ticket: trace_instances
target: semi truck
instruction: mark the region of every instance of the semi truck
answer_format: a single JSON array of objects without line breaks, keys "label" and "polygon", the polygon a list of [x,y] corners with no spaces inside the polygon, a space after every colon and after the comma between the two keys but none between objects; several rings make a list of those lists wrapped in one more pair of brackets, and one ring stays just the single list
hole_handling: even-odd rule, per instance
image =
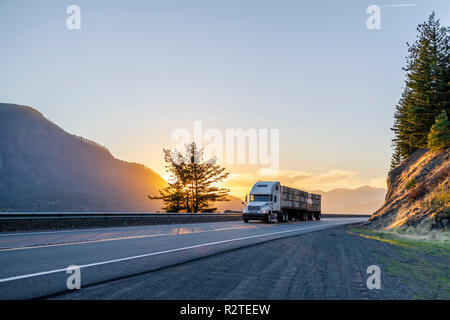
[{"label": "semi truck", "polygon": [[252,188],[250,192],[248,202],[246,197],[246,205],[243,214],[243,219],[246,224],[250,220],[262,220],[268,223],[274,221],[283,222],[287,222],[294,219],[299,221],[314,220],[320,220],[321,216],[321,195],[310,193],[297,189],[281,185],[279,181],[258,181]]}]

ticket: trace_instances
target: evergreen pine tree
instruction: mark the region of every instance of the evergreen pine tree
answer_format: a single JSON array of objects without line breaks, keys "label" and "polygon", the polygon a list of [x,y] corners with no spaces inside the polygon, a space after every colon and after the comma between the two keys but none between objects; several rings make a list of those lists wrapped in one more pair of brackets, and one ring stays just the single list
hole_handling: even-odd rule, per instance
[{"label": "evergreen pine tree", "polygon": [[409,56],[407,58],[406,73],[406,86],[395,112],[393,130],[395,136],[393,140],[394,151],[391,164],[397,163],[406,158],[418,148],[426,148],[428,144],[428,135],[437,115],[443,111],[450,112],[450,43],[449,28],[441,27],[433,12],[426,22],[418,26],[417,30],[419,34],[416,41],[412,45],[408,45]]},{"label": "evergreen pine tree", "polygon": [[446,147],[450,145],[450,123],[447,116],[446,112],[442,111],[436,118],[435,124],[431,128],[428,137],[428,147],[431,149],[440,149]]},{"label": "evergreen pine tree", "polygon": [[394,145],[394,150],[391,159],[390,168],[392,169],[394,168],[401,163],[402,160],[400,148],[396,145]]},{"label": "evergreen pine tree", "polygon": [[229,190],[218,186],[229,174],[226,169],[217,164],[215,157],[203,162],[203,150],[198,148],[194,142],[186,146],[184,155],[178,151],[164,150],[166,168],[170,175],[170,181],[168,186],[164,190],[160,191],[160,196],[153,197],[149,196],[150,199],[162,199],[165,205],[164,210],[172,212],[186,211],[195,213],[200,212],[210,212],[216,209],[209,206],[214,202],[219,201],[229,201],[228,196]]}]

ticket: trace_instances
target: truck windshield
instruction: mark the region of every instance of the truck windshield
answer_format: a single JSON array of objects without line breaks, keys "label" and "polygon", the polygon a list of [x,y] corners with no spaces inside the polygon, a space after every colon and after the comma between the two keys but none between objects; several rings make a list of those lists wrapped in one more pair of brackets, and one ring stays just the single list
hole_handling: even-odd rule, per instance
[{"label": "truck windshield", "polygon": [[271,195],[255,195],[251,194],[250,197],[250,202],[267,202],[271,201]]}]

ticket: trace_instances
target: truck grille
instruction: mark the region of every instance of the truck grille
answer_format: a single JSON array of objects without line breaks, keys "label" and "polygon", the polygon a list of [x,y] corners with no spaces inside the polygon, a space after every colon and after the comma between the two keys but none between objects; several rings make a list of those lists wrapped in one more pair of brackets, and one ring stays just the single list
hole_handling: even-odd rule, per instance
[{"label": "truck grille", "polygon": [[248,212],[259,212],[261,208],[261,206],[248,206]]}]

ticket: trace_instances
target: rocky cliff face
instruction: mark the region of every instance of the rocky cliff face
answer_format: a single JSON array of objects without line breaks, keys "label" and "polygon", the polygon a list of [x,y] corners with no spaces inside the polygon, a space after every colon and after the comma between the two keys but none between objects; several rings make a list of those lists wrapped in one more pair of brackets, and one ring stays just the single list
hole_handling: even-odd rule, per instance
[{"label": "rocky cliff face", "polygon": [[373,227],[378,228],[385,228],[389,229],[404,226],[430,226],[433,228],[449,228],[450,225],[449,220],[450,216],[449,199],[450,147],[440,151],[429,151],[424,149],[418,150],[398,166],[389,172],[387,181],[388,189],[384,203],[382,207],[372,214],[368,224]]}]

